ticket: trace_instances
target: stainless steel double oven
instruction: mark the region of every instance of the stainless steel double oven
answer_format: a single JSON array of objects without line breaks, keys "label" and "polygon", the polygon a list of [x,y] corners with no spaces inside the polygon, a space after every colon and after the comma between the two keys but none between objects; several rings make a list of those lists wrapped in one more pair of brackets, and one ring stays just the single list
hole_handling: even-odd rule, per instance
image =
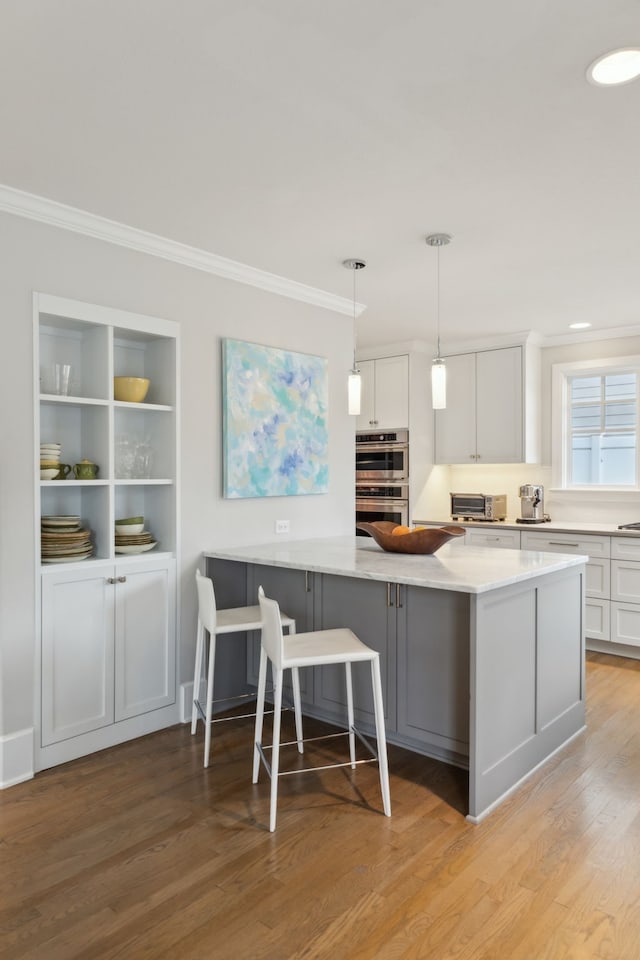
[{"label": "stainless steel double oven", "polygon": [[[401,524],[408,525],[409,483],[409,439],[407,429],[383,432],[357,432],[356,437],[356,523],[386,520]],[[366,535],[357,530],[355,534]]]}]

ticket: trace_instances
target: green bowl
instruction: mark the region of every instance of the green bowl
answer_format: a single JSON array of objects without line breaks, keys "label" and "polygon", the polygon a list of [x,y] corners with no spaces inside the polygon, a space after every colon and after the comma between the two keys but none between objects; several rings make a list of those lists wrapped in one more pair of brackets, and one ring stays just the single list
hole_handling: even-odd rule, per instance
[{"label": "green bowl", "polygon": [[137,516],[133,517],[118,519],[114,522],[118,525],[122,525],[139,524],[144,522],[144,516]]}]

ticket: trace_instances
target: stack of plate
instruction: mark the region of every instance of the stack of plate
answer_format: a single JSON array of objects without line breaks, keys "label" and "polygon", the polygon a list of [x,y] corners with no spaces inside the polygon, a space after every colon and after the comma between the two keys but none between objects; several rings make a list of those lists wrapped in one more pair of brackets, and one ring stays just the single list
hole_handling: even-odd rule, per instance
[{"label": "stack of plate", "polygon": [[59,470],[61,451],[61,444],[56,442],[44,442],[40,444],[40,461],[41,479],[53,479],[57,474]]},{"label": "stack of plate", "polygon": [[90,557],[93,553],[93,547],[90,537],[90,531],[82,528],[79,516],[41,516],[41,558],[43,563],[57,563],[77,561]]},{"label": "stack of plate", "polygon": [[115,554],[139,554],[153,549],[157,544],[150,532],[143,529],[139,532],[135,533],[121,533],[122,526],[118,523],[115,535]]}]

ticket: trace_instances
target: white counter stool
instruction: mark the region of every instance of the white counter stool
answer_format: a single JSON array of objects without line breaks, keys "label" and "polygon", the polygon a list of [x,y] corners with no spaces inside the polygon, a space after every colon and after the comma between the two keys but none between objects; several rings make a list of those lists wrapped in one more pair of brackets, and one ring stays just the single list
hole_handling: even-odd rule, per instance
[{"label": "white counter stool", "polygon": [[[255,712],[214,719],[213,714],[213,700],[216,647],[216,636],[224,634],[236,634],[262,629],[261,609],[258,605],[217,610],[213,583],[211,579],[201,575],[199,568],[196,572],[196,581],[198,600],[198,617],[192,710],[191,733],[195,734],[199,714],[205,725],[204,767],[209,767],[212,723],[255,716]],[[293,691],[296,731],[300,752],[302,752],[302,727],[299,683],[294,683]],[[199,697],[205,646],[205,630],[209,636],[207,679],[205,710],[200,706]],[[296,625],[294,619],[283,614],[281,619],[282,625],[287,627],[290,634],[295,634]],[[248,699],[253,694],[240,694],[223,697],[224,701]]]},{"label": "white counter stool", "polygon": [[[330,629],[284,636],[278,602],[266,597],[259,587],[259,602],[262,613],[262,632],[255,733],[253,783],[257,783],[261,760],[271,779],[270,806],[270,832],[275,831],[277,802],[278,780],[280,776],[336,767],[355,766],[362,763],[378,762],[384,815],[391,816],[390,794],[379,654],[367,646],[348,628]],[[345,664],[350,761],[280,772],[279,767],[280,735],[280,712],[282,697],[284,669],[291,669],[295,688],[299,667]],[[368,741],[354,726],[354,717],[351,663],[369,660],[371,667],[377,746],[377,755]],[[274,689],[273,742],[271,746],[271,765],[267,759],[262,741],[267,659],[271,661]],[[356,761],[355,748],[355,735],[373,755],[369,758]],[[345,735],[343,733],[301,740],[303,742]],[[301,730],[296,730],[300,750]]]}]

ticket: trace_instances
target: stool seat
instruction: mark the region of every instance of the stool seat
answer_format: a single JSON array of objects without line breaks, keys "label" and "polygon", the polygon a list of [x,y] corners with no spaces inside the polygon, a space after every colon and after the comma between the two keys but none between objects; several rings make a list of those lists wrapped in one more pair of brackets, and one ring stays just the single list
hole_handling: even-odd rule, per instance
[{"label": "stool seat", "polygon": [[[253,775],[253,783],[257,783],[261,762],[271,779],[269,828],[272,833],[276,825],[278,778],[286,774],[279,770],[280,736],[280,714],[282,698],[284,669],[291,669],[296,690],[299,667],[333,664],[344,664],[346,681],[349,751],[349,762],[324,765],[329,767],[355,766],[359,763],[372,761],[356,761],[355,736],[365,745],[378,763],[381,791],[385,816],[391,816],[390,794],[379,654],[365,644],[348,628],[339,628],[284,635],[279,607],[276,601],[266,597],[261,586],[259,592],[259,603],[262,615],[261,649],[255,731]],[[368,741],[355,727],[351,667],[353,662],[370,662],[377,744],[377,755]],[[267,661],[271,662],[274,690],[273,734],[271,748],[271,763],[266,759],[265,750],[270,748],[262,743]],[[304,741],[301,720],[300,727],[296,727],[298,750],[303,753]],[[309,772],[316,767],[285,771],[287,775]]]},{"label": "stool seat", "polygon": [[[202,575],[199,569],[195,572],[198,600],[198,618],[191,726],[191,733],[195,734],[199,714],[205,722],[204,767],[209,767],[211,740],[211,725],[220,721],[213,718],[216,639],[218,635],[238,634],[262,629],[262,613],[259,605],[217,609],[213,583],[211,579]],[[205,632],[209,638],[205,708],[200,707],[199,694],[205,650]],[[299,733],[299,748],[302,752],[301,711],[299,682],[294,682],[293,688],[296,729]],[[295,634],[296,620],[282,613],[281,621],[291,634]],[[225,701],[246,699],[250,694],[224,696]],[[241,717],[255,716],[253,711]],[[236,717],[219,719],[241,719]]]}]

